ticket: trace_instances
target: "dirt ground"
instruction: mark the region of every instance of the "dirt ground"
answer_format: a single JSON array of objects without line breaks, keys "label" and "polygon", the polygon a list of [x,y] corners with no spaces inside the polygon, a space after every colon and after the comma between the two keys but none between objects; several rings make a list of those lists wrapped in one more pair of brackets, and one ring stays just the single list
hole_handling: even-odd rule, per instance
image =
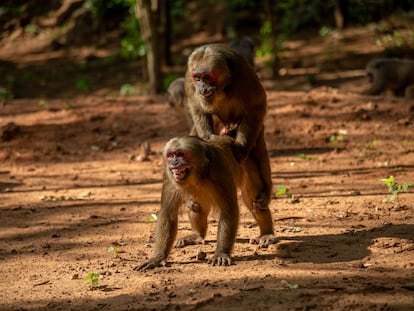
[{"label": "dirt ground", "polygon": [[[196,258],[201,250],[211,256],[215,249],[217,221],[211,217],[206,244],[171,250],[168,266],[145,272],[134,272],[132,268],[152,255],[155,223],[150,216],[159,210],[162,172],[160,151],[168,138],[187,134],[184,119],[168,107],[163,96],[112,96],[94,95],[48,99],[29,98],[4,101],[0,108],[0,276],[0,310],[414,310],[414,186],[399,194],[394,202],[382,202],[391,195],[382,180],[392,175],[399,185],[414,181],[414,102],[388,96],[363,96],[358,94],[364,83],[359,71],[360,78],[335,88],[321,86],[293,92],[279,91],[289,84],[277,85],[276,81],[263,81],[267,89],[269,107],[265,125],[275,193],[280,186],[285,186],[289,195],[275,195],[270,205],[278,243],[264,250],[248,243],[249,238],[258,236],[258,229],[245,207],[241,203],[241,220],[233,254],[236,264],[228,267],[213,267]],[[140,147],[145,141],[151,145],[151,152],[147,161],[139,161]],[[179,237],[190,232],[189,224],[184,213],[179,222]],[[83,278],[96,274],[97,284]]]}]

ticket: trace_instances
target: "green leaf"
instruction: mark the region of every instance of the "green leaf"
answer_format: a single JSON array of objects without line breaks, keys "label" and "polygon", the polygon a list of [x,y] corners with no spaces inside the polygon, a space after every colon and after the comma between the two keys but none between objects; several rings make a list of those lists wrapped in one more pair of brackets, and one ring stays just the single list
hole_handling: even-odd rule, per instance
[{"label": "green leaf", "polygon": [[300,288],[299,287],[299,285],[297,284],[292,284],[285,280],[282,280],[281,283],[285,285],[290,289],[292,290]]},{"label": "green leaf", "polygon": [[84,282],[91,281],[92,285],[97,285],[99,282],[99,278],[100,274],[98,273],[88,273],[83,279]]},{"label": "green leaf", "polygon": [[382,181],[385,185],[389,185],[394,183],[394,178],[392,175],[387,178],[385,179],[380,179],[380,181]]},{"label": "green leaf", "polygon": [[287,193],[287,188],[285,187],[287,186],[282,185],[278,186],[276,193],[276,197],[277,196],[283,195]]},{"label": "green leaf", "polygon": [[151,214],[151,216],[146,219],[146,222],[156,222],[157,220],[157,215],[155,214]]}]

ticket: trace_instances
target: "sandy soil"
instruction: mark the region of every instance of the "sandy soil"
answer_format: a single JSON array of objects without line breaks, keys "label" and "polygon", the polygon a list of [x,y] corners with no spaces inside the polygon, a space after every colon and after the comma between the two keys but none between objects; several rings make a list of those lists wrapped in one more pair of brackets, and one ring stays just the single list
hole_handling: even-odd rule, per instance
[{"label": "sandy soil", "polygon": [[[115,51],[71,47],[54,50],[47,30],[35,36],[16,34],[2,40],[0,47],[0,61],[18,99],[0,101],[0,310],[317,310],[414,310],[414,184],[407,192],[398,194],[394,202],[383,202],[392,195],[381,180],[393,175],[398,186],[414,181],[414,102],[389,96],[363,96],[359,93],[366,85],[363,69],[367,60],[382,54],[384,47],[374,44],[380,35],[375,27],[352,28],[325,38],[315,35],[287,42],[282,61],[282,77],[272,81],[259,61],[258,72],[267,90],[269,108],[265,124],[275,194],[270,204],[278,243],[262,250],[248,243],[249,238],[258,236],[258,229],[245,207],[241,203],[241,218],[234,252],[235,266],[213,267],[195,257],[201,250],[211,257],[216,245],[217,219],[211,217],[206,244],[171,250],[168,266],[145,272],[136,272],[131,269],[152,255],[155,224],[152,217],[159,210],[162,173],[160,151],[169,137],[185,135],[188,131],[184,118],[168,107],[164,96],[118,96],[120,87],[126,83],[140,84],[142,76],[137,63],[106,62],[104,58]],[[179,221],[179,237],[191,232],[184,212]],[[149,142],[151,150],[147,161],[140,161],[141,145]],[[408,38],[413,30],[412,24],[399,32]],[[280,186],[286,187],[289,195],[275,195]],[[96,276],[96,283],[85,279]]]},{"label": "sandy soil", "polygon": [[[0,164],[0,216],[2,227],[0,234],[0,310],[374,310],[412,310],[414,303],[414,192],[401,193],[393,203],[382,202],[391,195],[380,179],[393,175],[398,184],[414,181],[414,107],[411,101],[386,97],[367,97],[336,89],[318,88],[308,92],[268,92],[269,109],[265,124],[275,192],[283,184],[294,197],[274,196],[271,206],[278,243],[264,250],[249,244],[248,239],[258,234],[258,229],[245,207],[241,206],[241,220],[233,254],[237,264],[227,267],[213,267],[195,257],[200,250],[211,256],[215,248],[217,221],[211,218],[206,244],[172,250],[168,266],[147,272],[134,272],[132,268],[153,254],[154,223],[150,217],[159,210],[162,170],[159,152],[168,138],[187,133],[183,119],[167,107],[164,97],[81,97],[71,100],[14,100],[4,103],[0,111]],[[152,150],[148,161],[138,161],[140,145],[149,141]],[[179,236],[189,234],[190,227],[185,214],[180,217]],[[97,284],[82,280],[92,273],[99,274]]]}]

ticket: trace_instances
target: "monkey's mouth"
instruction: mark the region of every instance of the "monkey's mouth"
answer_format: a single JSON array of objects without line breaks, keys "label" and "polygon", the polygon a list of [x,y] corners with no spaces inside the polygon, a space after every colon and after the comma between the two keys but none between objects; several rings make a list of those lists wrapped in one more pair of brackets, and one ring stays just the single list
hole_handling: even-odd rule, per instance
[{"label": "monkey's mouth", "polygon": [[213,94],[214,94],[214,91],[212,90],[208,90],[210,91],[207,91],[201,94],[202,97],[206,100],[207,100],[211,99]]},{"label": "monkey's mouth", "polygon": [[185,179],[190,173],[191,167],[189,166],[181,166],[179,167],[178,167],[170,169],[171,172],[174,179],[177,183],[183,182]]}]

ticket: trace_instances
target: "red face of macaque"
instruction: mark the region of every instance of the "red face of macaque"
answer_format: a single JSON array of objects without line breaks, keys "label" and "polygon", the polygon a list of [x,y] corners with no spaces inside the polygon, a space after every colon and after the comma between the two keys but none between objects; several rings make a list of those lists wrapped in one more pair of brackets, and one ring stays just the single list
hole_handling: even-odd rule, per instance
[{"label": "red face of macaque", "polygon": [[217,87],[217,74],[213,71],[210,72],[206,71],[197,70],[193,70],[192,72],[192,76],[196,89],[196,90],[203,98],[207,100],[211,99],[215,92]]},{"label": "red face of macaque", "polygon": [[181,149],[175,150],[168,150],[166,154],[166,159],[168,168],[172,176],[177,183],[182,183],[189,175],[191,171],[191,155],[189,151]]}]

